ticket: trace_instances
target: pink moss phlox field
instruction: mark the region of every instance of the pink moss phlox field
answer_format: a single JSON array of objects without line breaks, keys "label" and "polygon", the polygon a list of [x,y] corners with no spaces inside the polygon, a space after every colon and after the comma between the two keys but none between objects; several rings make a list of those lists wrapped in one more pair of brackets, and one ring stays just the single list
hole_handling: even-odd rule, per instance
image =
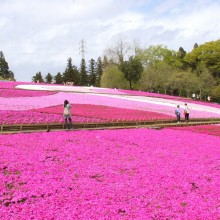
[{"label": "pink moss phlox field", "polygon": [[[145,111],[130,109],[118,108],[114,107],[102,106],[83,104],[74,104],[73,106],[72,113],[77,116],[81,116],[93,118],[97,118],[102,119],[106,121],[117,121],[118,119],[123,120],[131,121],[150,120],[163,120],[173,119],[176,117],[168,116],[165,114],[155,112]],[[63,111],[63,106],[59,105],[61,106],[52,106],[52,107],[37,109],[33,111],[41,112],[58,114]]]},{"label": "pink moss phlox field", "polygon": [[56,92],[44,91],[38,91],[26,90],[10,89],[0,89],[0,97],[10,98],[11,97],[30,97],[41,96],[45,96],[49,95],[56,94]]},{"label": "pink moss phlox field", "polygon": [[208,134],[213,135],[220,136],[220,126],[218,125],[202,125],[198,126],[193,126],[181,127],[177,127],[171,128],[177,130],[182,130],[194,132]]},{"label": "pink moss phlox field", "polygon": [[[101,91],[106,94],[76,93],[42,91],[38,91],[15,89],[13,86],[20,84],[16,82],[8,83],[0,81],[0,88],[3,87],[0,91],[0,111],[5,114],[1,116],[3,124],[6,117],[12,123],[15,121],[26,121],[26,118],[30,118],[29,116],[25,117],[25,111],[31,110],[32,111],[38,112],[42,111],[43,113],[47,112],[48,114],[40,115],[38,120],[36,113],[31,114],[33,117],[32,121],[36,124],[36,121],[43,122],[46,116],[48,122],[57,122],[61,120],[53,113],[59,114],[63,111],[61,107],[58,107],[57,112],[50,112],[56,108],[55,106],[61,106],[64,100],[68,99],[73,106],[73,115],[83,117],[89,122],[93,121],[126,120],[159,120],[174,119],[175,117],[174,110],[177,104],[181,104],[183,106],[184,102],[182,102],[175,100],[153,97],[145,97],[135,96],[141,93],[145,94],[144,92],[130,91],[134,96],[130,96],[124,95],[116,89],[103,89],[93,88],[89,89],[97,92]],[[214,107],[212,106],[206,106],[202,107],[197,104],[199,103],[192,103],[194,109],[190,110],[190,118],[219,118],[220,114],[219,105]],[[76,122],[85,120],[74,118]],[[17,115],[14,119],[14,112],[17,111]],[[4,111],[10,111],[6,116]],[[80,104],[83,108],[77,108]],[[182,113],[181,118],[185,117]],[[50,87],[48,84],[45,88]],[[120,93],[119,96],[115,94]],[[91,107],[90,110],[87,106]]]},{"label": "pink moss phlox field", "polygon": [[[147,92],[142,91],[126,90],[117,90],[119,91],[118,95],[119,94],[123,92],[125,94],[140,96],[154,97],[158,98],[162,98],[170,100],[175,100],[184,102],[189,103],[191,103],[203,105],[213,107],[220,108],[220,104],[205,101],[195,100],[191,100],[193,99],[177,96],[173,96],[164,94]],[[116,95],[116,92],[115,93]]]},{"label": "pink moss phlox field", "polygon": [[94,92],[99,93],[114,94],[128,94],[125,92],[123,92],[123,90],[114,89],[106,88],[101,88],[103,89],[97,88],[99,89],[95,88],[91,88],[91,91]]},{"label": "pink moss phlox field", "polygon": [[[59,113],[55,114],[47,112],[48,113],[35,111],[34,110],[14,111],[13,110],[7,111],[0,110],[0,124],[6,124],[10,125],[17,124],[34,124],[61,123],[64,121],[62,113],[62,109]],[[72,115],[72,119],[74,123],[78,123],[97,122],[102,122],[107,121],[97,118],[86,117],[82,116]]]},{"label": "pink moss phlox field", "polygon": [[[0,97],[0,110],[20,110],[37,109],[42,108],[59,105],[67,98],[71,104],[80,104],[101,105],[111,107],[120,108],[140,110],[160,113],[165,114],[169,116],[174,116],[175,105],[170,106],[168,100],[162,100],[162,103],[155,103],[153,99],[148,102],[143,102],[139,100],[132,100],[125,98],[121,97],[109,96],[93,94],[69,93],[61,92],[52,95],[37,97],[23,97],[11,98],[9,99]],[[194,110],[190,112],[190,117],[195,118],[219,117],[220,113],[211,112],[209,109],[205,110],[209,107],[204,107],[204,111]]]},{"label": "pink moss phlox field", "polygon": [[28,84],[32,84],[34,83],[23,82],[19,82],[5,81],[0,81],[0,88],[3,89],[3,88],[6,89],[15,88],[15,86],[22,84],[26,84],[24,85]]},{"label": "pink moss phlox field", "polygon": [[159,130],[145,129],[128,129],[123,130],[76,131],[62,132],[46,132],[27,134],[0,135],[0,218],[5,220],[32,219],[42,220],[47,219],[127,219],[149,220],[156,219],[200,219],[211,220],[220,218],[220,175],[219,170],[220,162],[220,140],[218,136],[197,133],[189,131],[168,129]]}]

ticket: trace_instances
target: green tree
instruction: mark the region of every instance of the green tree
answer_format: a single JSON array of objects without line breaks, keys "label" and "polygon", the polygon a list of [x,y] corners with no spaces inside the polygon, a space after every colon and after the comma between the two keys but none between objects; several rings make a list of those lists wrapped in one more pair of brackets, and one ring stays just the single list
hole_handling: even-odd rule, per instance
[{"label": "green tree", "polygon": [[171,68],[169,72],[169,74],[165,74],[166,79],[162,78],[165,79],[159,83],[168,90],[171,95],[186,96],[190,96],[192,90],[196,90],[195,89],[197,85],[196,83],[198,79],[196,79],[196,75],[194,74],[190,71],[181,70],[176,68]]},{"label": "green tree", "polygon": [[64,73],[63,74],[63,80],[65,83],[68,82],[73,82],[75,84],[79,84],[80,79],[79,78],[79,72],[76,67],[76,65],[75,67],[72,63],[72,59],[70,56],[67,61],[67,66]]},{"label": "green tree", "polygon": [[170,79],[175,71],[177,70],[175,69],[177,68],[173,67],[165,62],[160,62],[157,66],[158,83],[158,87],[157,89],[158,91],[162,91],[165,94],[167,94],[170,82]]},{"label": "green tree", "polygon": [[49,72],[45,77],[45,82],[48,83],[52,83],[53,79],[53,77]]},{"label": "green tree", "polygon": [[10,80],[14,80],[14,74],[13,72],[9,70],[9,66],[6,60],[5,59],[4,55],[2,51],[0,51],[0,76],[4,79]]},{"label": "green tree", "polygon": [[168,50],[165,46],[161,45],[152,45],[147,48],[143,50],[139,50],[138,52],[138,56],[145,67],[154,66],[156,66],[157,63],[163,61],[167,55],[168,51]]},{"label": "green tree", "polygon": [[100,87],[101,75],[102,77],[103,71],[103,65],[101,57],[99,57],[97,61],[97,67],[96,72],[97,70],[97,75],[96,86]]},{"label": "green tree", "polygon": [[198,44],[196,42],[194,45],[194,49],[198,48]]},{"label": "green tree", "polygon": [[81,78],[80,83],[80,85],[85,86],[89,85],[88,84],[88,76],[86,68],[86,64],[85,59],[83,59],[81,60],[80,69],[80,80]]},{"label": "green tree", "polygon": [[215,101],[220,103],[220,85],[213,87],[211,93],[211,100]]},{"label": "green tree", "polygon": [[184,58],[186,55],[186,51],[181,47],[180,46],[178,53],[177,52],[177,57],[175,63],[175,67],[180,68],[178,69],[186,70],[187,68],[187,64],[184,59]]},{"label": "green tree", "polygon": [[124,76],[124,75],[119,69],[117,65],[107,66],[101,77],[101,87],[106,88],[113,88],[124,89],[128,89],[129,87],[129,85],[127,81]]},{"label": "green tree", "polygon": [[120,68],[122,72],[123,72],[125,77],[128,81],[130,86],[130,89],[133,89],[133,87],[132,83],[137,83],[140,78],[143,71],[143,67],[142,64],[138,58],[136,57],[131,56],[128,61],[125,61],[121,63]]},{"label": "green tree", "polygon": [[151,66],[149,67],[144,69],[144,70],[139,81],[139,85],[141,90],[153,92],[158,86],[158,72],[156,66]]},{"label": "green tree", "polygon": [[152,45],[147,48],[143,50],[139,49],[137,52],[138,56],[140,59],[144,67],[147,67],[160,65],[161,61],[163,64],[164,62],[170,65],[171,66],[178,68],[183,68],[183,63],[181,57],[184,53],[184,50],[180,51],[182,52],[177,52],[173,50],[169,50],[166,46],[160,45]]},{"label": "green tree", "polygon": [[193,92],[197,90],[198,86],[198,78],[196,74],[189,69],[186,71],[181,72],[183,73],[183,85],[185,89],[187,97],[190,98]]},{"label": "green tree", "polygon": [[89,70],[88,68],[89,76],[89,85],[95,86],[96,84],[97,77],[96,64],[95,60],[92,58],[89,62]]},{"label": "green tree", "polygon": [[41,71],[37,72],[35,76],[32,77],[32,81],[35,82],[39,82],[40,83],[44,82],[41,72],[39,72]]},{"label": "green tree", "polygon": [[198,64],[196,71],[195,71],[199,79],[198,82],[198,86],[200,95],[200,99],[204,99],[210,94],[213,87],[214,86],[216,85],[215,80],[210,71],[206,68],[204,64],[200,64],[199,66]]},{"label": "green tree", "polygon": [[185,56],[186,54],[186,52],[181,46],[179,49],[179,56],[182,60]]},{"label": "green tree", "polygon": [[168,90],[171,95],[174,95],[174,91],[177,91],[179,87],[178,86],[179,81],[178,83],[178,76],[177,78],[178,73],[174,71],[173,71],[169,77],[167,82]]},{"label": "green tree", "polygon": [[58,84],[63,84],[63,77],[59,71],[54,77],[55,83]]},{"label": "green tree", "polygon": [[208,42],[199,46],[195,48],[189,53],[187,53],[184,59],[189,66],[195,70],[196,70],[197,66],[201,64],[205,65],[205,67],[209,69],[209,70],[215,78],[219,78],[220,76],[220,58],[219,60],[220,54],[220,40],[218,40],[216,41]]}]

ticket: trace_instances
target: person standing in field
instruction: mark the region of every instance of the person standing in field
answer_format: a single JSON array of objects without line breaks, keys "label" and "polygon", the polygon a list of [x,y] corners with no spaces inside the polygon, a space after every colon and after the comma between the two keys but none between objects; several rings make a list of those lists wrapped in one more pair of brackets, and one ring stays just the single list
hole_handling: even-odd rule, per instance
[{"label": "person standing in field", "polygon": [[64,109],[63,113],[64,121],[64,128],[68,128],[68,129],[72,128],[72,124],[71,111],[71,105],[70,105],[68,100],[65,100],[64,103]]},{"label": "person standing in field", "polygon": [[175,114],[177,118],[177,123],[180,123],[180,119],[181,115],[180,107],[178,104],[177,107],[175,111]]},{"label": "person standing in field", "polygon": [[185,105],[184,112],[185,118],[185,122],[188,123],[189,119],[189,108],[186,102]]}]

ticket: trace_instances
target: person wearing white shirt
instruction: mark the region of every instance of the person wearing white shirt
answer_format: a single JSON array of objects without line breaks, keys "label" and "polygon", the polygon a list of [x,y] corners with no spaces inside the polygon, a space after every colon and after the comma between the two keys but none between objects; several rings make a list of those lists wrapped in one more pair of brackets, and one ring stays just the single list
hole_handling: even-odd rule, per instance
[{"label": "person wearing white shirt", "polygon": [[189,112],[190,114],[189,108],[186,102],[185,105],[184,112],[185,118],[185,122],[188,123],[189,119]]}]

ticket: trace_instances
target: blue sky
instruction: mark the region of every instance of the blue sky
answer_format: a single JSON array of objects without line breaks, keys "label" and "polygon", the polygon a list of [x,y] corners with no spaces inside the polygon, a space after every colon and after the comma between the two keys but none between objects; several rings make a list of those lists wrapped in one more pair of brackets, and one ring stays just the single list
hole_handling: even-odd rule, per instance
[{"label": "blue sky", "polygon": [[142,48],[146,48],[151,45],[163,44],[170,49],[178,50],[181,45],[187,52],[192,50],[194,43],[201,44],[210,41],[220,39],[220,0],[163,0],[64,0],[0,0],[0,48],[9,64],[9,68],[14,72],[17,81],[31,81],[32,76],[40,70],[44,76],[49,72],[53,75],[64,71],[67,63],[67,58],[71,56],[74,65],[79,66],[81,58],[79,51],[79,43],[83,37],[86,42],[86,53],[85,57],[86,61],[92,58],[96,59],[104,54],[105,49],[113,45],[120,38],[132,45],[134,41],[139,43]]}]

